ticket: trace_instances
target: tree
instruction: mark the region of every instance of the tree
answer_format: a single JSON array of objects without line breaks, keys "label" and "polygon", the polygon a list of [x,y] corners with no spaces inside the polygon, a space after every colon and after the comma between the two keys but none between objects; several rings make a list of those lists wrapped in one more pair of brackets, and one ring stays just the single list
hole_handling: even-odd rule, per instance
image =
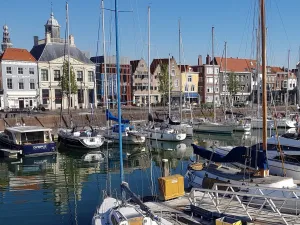
[{"label": "tree", "polygon": [[240,83],[238,77],[238,75],[234,73],[230,73],[228,79],[227,87],[228,91],[232,97],[233,96],[236,95],[240,89]]},{"label": "tree", "polygon": [[169,83],[170,85],[170,92],[172,89],[172,84],[170,80],[169,82],[169,75],[168,68],[168,64],[161,64],[160,67],[161,67],[161,71],[159,77],[158,75],[159,81],[159,85],[158,89],[162,97],[163,104],[165,105],[166,102],[169,96]]},{"label": "tree", "polygon": [[70,76],[70,83],[69,80],[69,65],[68,61],[65,60],[63,64],[63,73],[61,77],[60,78],[59,86],[61,87],[62,93],[65,93],[68,97],[69,95],[69,85],[72,85],[70,86],[71,90],[71,94],[76,94],[78,89],[77,84],[77,83],[74,71],[72,66],[71,65]]}]

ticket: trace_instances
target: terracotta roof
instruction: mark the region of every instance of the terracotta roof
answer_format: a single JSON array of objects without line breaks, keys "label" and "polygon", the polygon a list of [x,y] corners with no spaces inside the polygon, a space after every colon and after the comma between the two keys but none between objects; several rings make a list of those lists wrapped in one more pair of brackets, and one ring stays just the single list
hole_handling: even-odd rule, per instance
[{"label": "terracotta roof", "polygon": [[[178,64],[178,67],[182,73],[185,72],[193,72],[193,67],[189,65],[181,65],[179,66]],[[189,71],[190,68],[192,71]]]},{"label": "terracotta roof", "polygon": [[[227,58],[227,66],[226,70],[228,71],[237,72],[250,72],[254,69],[255,71],[256,67],[256,60],[250,59],[232,58]],[[216,64],[220,66],[220,71],[224,71],[225,69],[225,58],[217,57],[215,57],[215,60]]]},{"label": "terracotta roof", "polygon": [[32,56],[30,52],[29,53],[26,49],[12,48],[7,48],[4,52],[2,56],[1,60],[6,60],[23,61],[36,62],[35,58]]},{"label": "terracotta roof", "polygon": [[155,71],[155,70],[159,64],[167,64],[168,66],[169,62],[169,59],[167,58],[164,58],[160,59],[153,59],[152,64],[151,62],[150,71],[152,75]]},{"label": "terracotta roof", "polygon": [[136,70],[136,68],[137,68],[140,61],[141,60],[132,60],[131,62],[130,60],[131,70],[133,74]]},{"label": "terracotta roof", "polygon": [[271,72],[274,73],[280,72],[284,72],[283,68],[276,66],[277,67],[273,66],[268,66],[268,68],[271,68]]}]

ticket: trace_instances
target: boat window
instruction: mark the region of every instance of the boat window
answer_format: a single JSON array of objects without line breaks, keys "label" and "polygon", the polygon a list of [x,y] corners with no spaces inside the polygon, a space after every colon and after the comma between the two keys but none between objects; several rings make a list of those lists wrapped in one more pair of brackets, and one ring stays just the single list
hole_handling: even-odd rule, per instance
[{"label": "boat window", "polygon": [[114,215],[111,215],[111,221],[113,225],[118,225],[118,221],[116,219]]},{"label": "boat window", "polygon": [[8,139],[13,140],[13,136],[11,132],[6,130],[5,129],[4,134],[6,134],[8,138]]},{"label": "boat window", "polygon": [[35,131],[37,132],[33,132],[21,133],[21,142],[24,144],[42,143],[44,143],[44,132],[42,131]]}]

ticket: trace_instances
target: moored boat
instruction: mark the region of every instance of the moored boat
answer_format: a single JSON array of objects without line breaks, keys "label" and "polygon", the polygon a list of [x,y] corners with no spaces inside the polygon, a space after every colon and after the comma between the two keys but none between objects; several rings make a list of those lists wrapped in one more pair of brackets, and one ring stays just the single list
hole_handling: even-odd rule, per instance
[{"label": "moored boat", "polygon": [[37,126],[29,126],[23,125],[25,126],[19,126],[9,127],[5,128],[4,132],[0,133],[0,145],[6,149],[15,150],[21,150],[21,155],[26,156],[34,156],[52,154],[56,153],[56,143],[52,139],[51,130],[53,129]]}]

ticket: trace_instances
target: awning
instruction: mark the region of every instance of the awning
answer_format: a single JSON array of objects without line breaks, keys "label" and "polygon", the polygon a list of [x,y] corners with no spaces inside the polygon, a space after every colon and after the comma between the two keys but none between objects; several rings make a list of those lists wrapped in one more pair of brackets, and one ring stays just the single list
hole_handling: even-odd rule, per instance
[{"label": "awning", "polygon": [[190,93],[184,93],[184,96],[187,98],[198,98],[199,96],[199,94],[194,92]]}]

